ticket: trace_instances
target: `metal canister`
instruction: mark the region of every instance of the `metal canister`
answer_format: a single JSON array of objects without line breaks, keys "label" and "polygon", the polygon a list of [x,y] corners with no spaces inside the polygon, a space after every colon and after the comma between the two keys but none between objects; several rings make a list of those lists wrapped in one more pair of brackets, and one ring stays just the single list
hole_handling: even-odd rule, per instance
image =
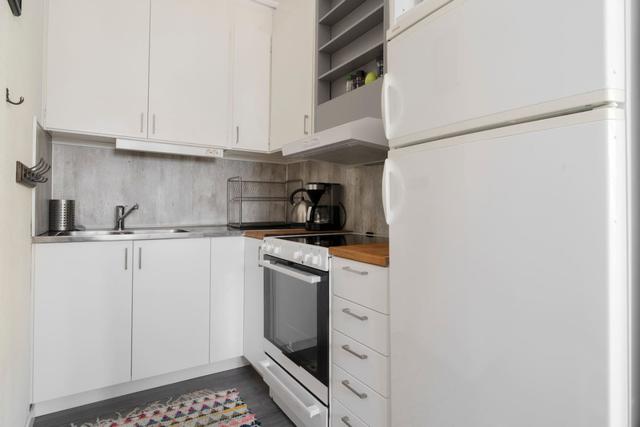
[{"label": "metal canister", "polygon": [[51,199],[49,202],[49,231],[73,231],[75,228],[75,200],[55,199]]}]

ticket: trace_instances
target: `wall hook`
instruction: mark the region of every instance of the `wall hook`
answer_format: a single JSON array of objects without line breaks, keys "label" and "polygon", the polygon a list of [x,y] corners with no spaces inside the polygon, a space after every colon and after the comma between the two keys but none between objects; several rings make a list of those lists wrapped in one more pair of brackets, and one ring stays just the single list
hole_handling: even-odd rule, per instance
[{"label": "wall hook", "polygon": [[18,102],[11,101],[9,88],[6,88],[6,102],[7,102],[13,105],[19,105],[23,103],[24,101],[24,97],[20,97]]}]

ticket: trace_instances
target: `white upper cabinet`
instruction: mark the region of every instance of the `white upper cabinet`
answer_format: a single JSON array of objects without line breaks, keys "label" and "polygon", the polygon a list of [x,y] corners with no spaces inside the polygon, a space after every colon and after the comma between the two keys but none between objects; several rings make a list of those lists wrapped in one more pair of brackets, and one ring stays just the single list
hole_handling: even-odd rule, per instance
[{"label": "white upper cabinet", "polygon": [[233,132],[229,148],[265,152],[269,150],[270,94],[271,59],[271,38],[273,18],[273,9],[250,0],[234,0],[234,24],[233,113]]},{"label": "white upper cabinet", "polygon": [[57,0],[49,2],[48,42],[45,83],[46,87],[45,122],[47,128],[80,133],[142,138],[147,136],[147,128],[149,21],[149,0]]},{"label": "white upper cabinet", "polygon": [[270,150],[280,149],[286,144],[299,140],[312,133],[313,105],[313,66],[315,15],[315,2],[311,0],[280,0],[278,7],[274,13],[272,61],[272,80]]},{"label": "white upper cabinet", "polygon": [[224,146],[228,140],[231,117],[231,91],[228,83],[231,71],[230,53],[231,20],[229,0],[152,0],[151,7],[149,105],[149,139],[210,146]]},{"label": "white upper cabinet", "polygon": [[[69,0],[49,1],[46,76],[45,124],[48,130],[208,147],[226,147],[232,149],[261,152],[269,151],[271,64],[271,42],[274,8],[249,0],[87,0],[80,2]],[[302,129],[305,112],[301,112],[298,127]],[[292,89],[286,96],[297,95],[298,89]],[[310,79],[309,71],[299,73]]]}]

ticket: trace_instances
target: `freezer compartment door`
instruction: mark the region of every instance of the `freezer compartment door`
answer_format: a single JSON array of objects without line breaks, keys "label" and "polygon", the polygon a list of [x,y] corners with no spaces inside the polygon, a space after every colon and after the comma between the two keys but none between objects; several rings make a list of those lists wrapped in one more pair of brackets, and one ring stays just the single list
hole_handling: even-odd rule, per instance
[{"label": "freezer compartment door", "polygon": [[390,218],[391,378],[392,426],[412,425],[417,418],[425,426],[470,426],[627,427],[627,373],[626,181],[624,121],[611,119],[577,123],[573,119],[552,120],[391,151],[387,172]]},{"label": "freezer compartment door", "polygon": [[386,131],[391,147],[405,146],[432,139],[562,111],[577,109],[607,101],[624,102],[624,0],[486,0],[480,1],[454,0],[389,41],[387,72],[383,89],[383,105]]}]

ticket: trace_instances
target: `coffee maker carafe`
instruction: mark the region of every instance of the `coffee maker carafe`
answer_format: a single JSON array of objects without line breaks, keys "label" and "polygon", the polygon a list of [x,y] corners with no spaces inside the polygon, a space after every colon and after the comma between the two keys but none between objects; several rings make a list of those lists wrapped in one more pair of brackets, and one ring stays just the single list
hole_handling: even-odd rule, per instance
[{"label": "coffee maker carafe", "polygon": [[302,192],[306,193],[311,203],[307,210],[305,229],[312,231],[320,231],[341,230],[346,223],[346,211],[342,202],[342,186],[338,184],[313,182],[306,184],[303,189],[296,190],[296,192]]}]

